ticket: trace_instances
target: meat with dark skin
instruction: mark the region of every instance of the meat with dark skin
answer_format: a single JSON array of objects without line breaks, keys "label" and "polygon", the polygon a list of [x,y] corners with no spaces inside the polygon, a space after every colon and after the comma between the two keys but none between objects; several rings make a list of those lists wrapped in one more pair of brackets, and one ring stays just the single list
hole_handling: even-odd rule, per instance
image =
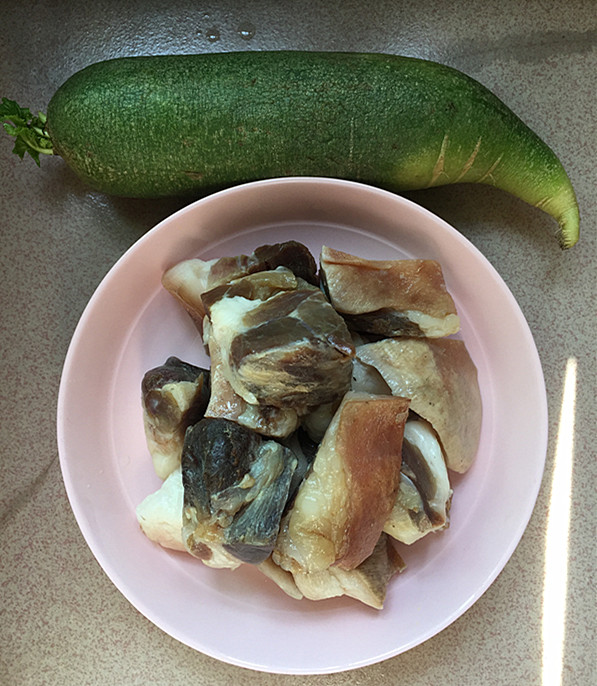
[{"label": "meat with dark skin", "polygon": [[285,267],[297,277],[314,286],[318,286],[317,264],[306,246],[296,241],[287,241],[275,244],[259,246],[251,255],[228,256],[211,260],[192,259],[184,260],[174,265],[165,272],[162,278],[162,285],[183,305],[201,332],[205,310],[201,296],[208,291],[242,277],[259,272],[275,270],[279,267]]},{"label": "meat with dark skin", "polygon": [[289,271],[282,267],[273,271],[250,275],[203,294],[203,299],[209,318],[209,346],[219,348],[227,377],[234,390],[249,403],[295,409],[302,415],[310,408],[340,399],[349,388],[354,350],[352,339],[344,321],[333,309],[320,290],[300,279],[290,289],[285,286]]},{"label": "meat with dark skin", "polygon": [[187,550],[198,557],[209,560],[212,545],[239,561],[255,564],[263,562],[272,552],[288,497],[291,480],[298,461],[290,449],[275,441],[265,439],[258,434],[226,419],[206,418],[187,430],[182,458],[182,476],[184,492],[183,525],[183,537]]},{"label": "meat with dark skin", "polygon": [[168,358],[164,364],[147,371],[144,376],[141,384],[145,434],[149,450],[152,456],[156,473],[164,479],[179,465],[186,428],[198,421],[204,416],[210,397],[210,372],[172,356]]},{"label": "meat with dark skin", "polygon": [[212,340],[209,350],[211,361],[211,394],[209,404],[205,413],[205,417],[219,417],[234,421],[265,436],[276,438],[287,438],[297,429],[299,418],[296,412],[290,408],[278,408],[267,405],[251,405],[235,392],[226,377],[226,371],[223,367],[221,352]]},{"label": "meat with dark skin", "polygon": [[[210,385],[209,371],[183,361],[171,355],[164,364],[146,372],[142,381],[142,393],[144,410],[162,426],[172,429],[181,421],[187,426],[196,422],[203,416],[206,404],[209,399]],[[172,383],[179,383],[188,382],[200,384],[195,402],[181,415],[180,408],[173,406],[171,401],[163,392],[164,387]]]},{"label": "meat with dark skin", "polygon": [[264,245],[255,249],[253,255],[257,264],[263,264],[267,270],[275,269],[279,266],[283,266],[288,268],[298,277],[314,285],[318,285],[317,265],[315,260],[307,248],[302,244],[293,240],[271,245]]}]

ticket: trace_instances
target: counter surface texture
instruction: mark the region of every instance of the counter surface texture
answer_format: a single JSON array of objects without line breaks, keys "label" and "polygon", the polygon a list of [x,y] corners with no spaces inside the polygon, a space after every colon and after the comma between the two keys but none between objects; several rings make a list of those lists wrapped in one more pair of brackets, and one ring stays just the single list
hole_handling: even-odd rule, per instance
[{"label": "counter surface texture", "polygon": [[[95,61],[125,55],[283,49],[385,52],[436,60],[463,71],[486,85],[550,145],[564,164],[577,193],[582,218],[580,243],[562,252],[554,238],[556,226],[549,216],[491,187],[452,186],[408,193],[407,197],[442,217],[474,244],[495,267],[516,298],[536,341],[547,388],[549,430],[545,472],[533,514],[518,547],[493,584],[469,610],[436,636],[403,654],[356,670],[320,675],[275,675],[234,666],[197,652],[164,633],[133,607],[107,577],[84,540],[70,507],[61,473],[56,436],[56,408],[63,363],[73,332],[90,297],[117,259],[153,226],[183,205],[178,200],[146,201],[115,199],[87,189],[58,158],[42,159],[41,171],[29,158],[19,162],[6,135],[0,138],[0,199],[2,240],[0,244],[0,358],[3,386],[0,402],[0,680],[1,686],[139,686],[312,685],[583,686],[596,683],[595,501],[597,425],[596,402],[597,201],[595,163],[597,156],[597,16],[593,0],[541,0],[492,2],[412,0],[364,3],[334,0],[192,2],[41,0],[29,4],[4,3],[0,23],[0,95],[42,112],[57,87],[74,72]],[[573,364],[577,372],[574,393],[572,442],[562,448],[560,416],[567,372]],[[561,550],[556,580],[547,588],[547,546]],[[559,626],[560,645],[550,643],[546,606],[555,597],[559,605],[549,610]],[[550,518],[563,513],[562,526],[549,526]]]}]

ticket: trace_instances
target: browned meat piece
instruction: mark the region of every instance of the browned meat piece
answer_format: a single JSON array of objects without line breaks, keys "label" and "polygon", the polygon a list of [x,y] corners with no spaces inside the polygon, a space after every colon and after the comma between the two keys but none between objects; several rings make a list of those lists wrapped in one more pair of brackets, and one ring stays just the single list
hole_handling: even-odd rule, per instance
[{"label": "browned meat piece", "polygon": [[478,448],[482,417],[482,408],[476,368],[463,341],[455,339],[387,339],[357,347],[357,357],[359,361],[376,369],[390,388],[393,395],[411,398],[411,410],[430,423],[439,437],[448,468],[461,473],[467,471],[473,462]]},{"label": "browned meat piece", "polygon": [[358,566],[372,553],[394,504],[399,484],[403,431],[408,412],[409,400],[401,398],[349,392],[344,398],[321,442],[311,469],[298,491],[293,506],[283,521],[273,557],[275,562],[292,573],[311,573],[326,570],[333,565],[341,569],[350,570]]},{"label": "browned meat piece", "polygon": [[394,260],[373,261],[361,258],[324,246],[321,253],[321,283],[333,306],[345,319],[349,327],[355,331],[387,337],[402,336],[440,337],[456,333],[459,329],[459,319],[453,299],[446,288],[441,267],[437,261],[426,259]]}]

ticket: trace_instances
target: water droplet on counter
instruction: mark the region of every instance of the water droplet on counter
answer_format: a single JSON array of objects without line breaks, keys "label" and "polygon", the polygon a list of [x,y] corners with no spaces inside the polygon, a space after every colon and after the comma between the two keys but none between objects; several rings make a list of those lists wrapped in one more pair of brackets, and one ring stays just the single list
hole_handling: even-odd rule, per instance
[{"label": "water droplet on counter", "polygon": [[211,42],[216,42],[221,39],[220,38],[220,31],[216,28],[212,28],[208,30],[207,30],[205,35],[206,35],[207,40]]},{"label": "water droplet on counter", "polygon": [[244,22],[238,26],[237,30],[242,39],[248,41],[252,39],[255,35],[256,29],[254,25],[249,22]]}]

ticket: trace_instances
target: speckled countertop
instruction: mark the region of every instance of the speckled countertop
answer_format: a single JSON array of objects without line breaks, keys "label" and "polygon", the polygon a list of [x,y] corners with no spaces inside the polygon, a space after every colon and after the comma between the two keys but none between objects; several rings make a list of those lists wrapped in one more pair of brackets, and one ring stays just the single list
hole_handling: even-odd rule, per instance
[{"label": "speckled countertop", "polygon": [[[497,580],[469,610],[441,633],[402,655],[359,670],[321,676],[283,676],[254,672],[219,662],[177,642],[148,621],[116,590],[87,547],[71,511],[61,476],[55,430],[58,387],[68,343],[86,303],[110,267],[143,233],[180,206],[176,201],[150,202],[115,200],[87,190],[58,159],[43,160],[42,170],[11,155],[11,140],[0,139],[0,201],[1,219],[0,344],[3,388],[0,400],[0,682],[4,686],[162,685],[289,684],[395,684],[588,686],[597,682],[595,619],[596,350],[597,330],[596,174],[597,142],[597,17],[594,0],[503,0],[499,3],[410,1],[362,3],[318,0],[293,2],[192,2],[42,0],[23,4],[3,3],[0,24],[0,94],[42,111],[55,90],[71,73],[93,61],[128,54],[282,48],[388,52],[435,59],[460,69],[487,85],[551,145],[563,162],[576,188],[582,215],[581,241],[571,251],[561,252],[553,238],[554,225],[545,215],[491,188],[440,188],[408,196],[450,222],[482,251],[512,290],[534,334],[545,375],[550,419],[546,470],[534,513],[517,549]],[[569,360],[576,361],[577,380],[568,397],[575,428],[570,442],[558,441],[560,410]],[[560,526],[548,525],[550,515],[559,517]],[[549,546],[560,554],[550,559],[545,551]]]}]

